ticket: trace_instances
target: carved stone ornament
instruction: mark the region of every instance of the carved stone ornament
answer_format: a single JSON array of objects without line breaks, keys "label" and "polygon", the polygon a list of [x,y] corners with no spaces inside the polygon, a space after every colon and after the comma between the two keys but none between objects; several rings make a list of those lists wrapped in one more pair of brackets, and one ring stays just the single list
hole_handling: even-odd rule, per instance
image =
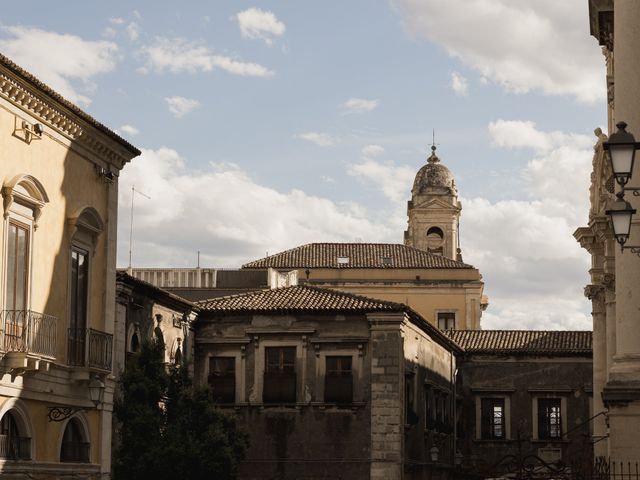
[{"label": "carved stone ornament", "polygon": [[603,214],[606,208],[608,201],[613,199],[613,195],[609,190],[610,179],[614,176],[605,152],[603,144],[609,139],[600,128],[595,128],[594,133],[597,138],[597,142],[594,146],[594,154],[592,163],[593,169],[591,174],[590,197],[590,203],[589,220],[591,221],[595,217]]},{"label": "carved stone ornament", "polygon": [[590,300],[597,300],[598,298],[599,297],[603,295],[604,291],[604,286],[602,285],[597,285],[589,284],[591,285],[586,285],[584,289],[584,295]]},{"label": "carved stone ornament", "polygon": [[615,275],[611,273],[605,273],[603,276],[602,285],[608,290],[615,290]]}]

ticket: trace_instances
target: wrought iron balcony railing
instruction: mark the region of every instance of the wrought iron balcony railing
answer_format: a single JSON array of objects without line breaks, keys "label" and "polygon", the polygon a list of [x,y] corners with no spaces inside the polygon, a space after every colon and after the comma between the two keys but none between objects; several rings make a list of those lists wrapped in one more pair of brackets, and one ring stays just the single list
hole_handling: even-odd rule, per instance
[{"label": "wrought iron balcony railing", "polygon": [[53,316],[28,310],[6,310],[2,312],[2,323],[4,335],[3,341],[3,345],[5,352],[21,352],[55,359],[56,354],[57,328],[57,318]]},{"label": "wrought iron balcony railing", "polygon": [[60,456],[61,462],[70,462],[89,463],[89,450],[90,444],[83,442],[62,442],[61,449],[61,454]]},{"label": "wrought iron balcony railing", "polygon": [[0,459],[19,460],[31,460],[31,438],[9,435],[0,435]]},{"label": "wrought iron balcony railing", "polygon": [[68,363],[71,365],[88,367],[107,371],[111,371],[112,365],[112,357],[113,335],[93,329],[79,328],[68,328]]}]

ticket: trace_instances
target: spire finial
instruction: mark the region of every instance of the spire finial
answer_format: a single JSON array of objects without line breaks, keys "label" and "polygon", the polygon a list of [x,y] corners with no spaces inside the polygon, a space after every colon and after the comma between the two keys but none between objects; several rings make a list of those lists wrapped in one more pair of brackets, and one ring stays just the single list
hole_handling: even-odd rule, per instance
[{"label": "spire finial", "polygon": [[429,158],[427,159],[429,163],[435,163],[439,162],[439,158],[437,156],[435,152],[436,151],[435,134],[435,129],[433,129],[432,132],[432,144],[431,148],[432,152]]}]

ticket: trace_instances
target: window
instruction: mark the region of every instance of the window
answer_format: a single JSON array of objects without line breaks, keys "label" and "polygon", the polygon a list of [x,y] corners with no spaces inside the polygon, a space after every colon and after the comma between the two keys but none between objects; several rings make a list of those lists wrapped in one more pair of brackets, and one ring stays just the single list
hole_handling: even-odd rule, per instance
[{"label": "window", "polygon": [[265,367],[263,390],[263,403],[295,403],[296,399],[296,373],[295,369],[296,347],[265,347]]},{"label": "window", "polygon": [[414,372],[410,372],[405,375],[405,420],[405,425],[414,425],[418,422],[418,417],[415,410],[415,379],[416,377]]},{"label": "window", "polygon": [[68,357],[70,365],[84,365],[85,361],[86,328],[87,312],[89,264],[88,252],[77,247],[73,247],[71,253],[71,270],[70,293],[69,324],[68,347]]},{"label": "window", "polygon": [[424,389],[425,407],[425,430],[435,430],[435,415],[434,394],[433,389],[431,385],[426,385]]},{"label": "window", "polygon": [[213,393],[214,401],[222,403],[235,403],[235,357],[226,357],[218,356],[209,358],[209,372],[208,381]]},{"label": "window", "polygon": [[60,455],[60,462],[72,462],[89,463],[89,445],[84,434],[84,429],[78,418],[72,418],[67,424],[63,436]]},{"label": "window", "polygon": [[8,242],[7,263],[7,285],[6,300],[7,310],[14,311],[22,311],[26,310],[27,304],[28,278],[29,256],[29,227],[20,223],[11,220],[9,223]]},{"label": "window", "polygon": [[562,435],[561,402],[561,398],[538,398],[538,439],[560,439]]},{"label": "window", "polygon": [[506,439],[505,422],[505,402],[504,398],[481,398],[481,439]]},{"label": "window", "polygon": [[326,363],[325,386],[324,395],[324,399],[326,403],[349,404],[353,403],[353,383],[352,360],[352,356],[326,356]]},{"label": "window", "polygon": [[0,422],[0,458],[14,460],[30,460],[30,449],[31,439],[20,435],[18,423],[11,410],[4,414]]},{"label": "window", "polygon": [[438,312],[437,315],[438,328],[442,330],[455,330],[455,312]]}]

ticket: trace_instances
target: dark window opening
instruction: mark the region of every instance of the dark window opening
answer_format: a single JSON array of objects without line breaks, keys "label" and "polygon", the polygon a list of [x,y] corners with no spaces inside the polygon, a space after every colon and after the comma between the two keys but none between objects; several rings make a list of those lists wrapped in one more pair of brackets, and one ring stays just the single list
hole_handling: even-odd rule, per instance
[{"label": "dark window opening", "polygon": [[71,299],[69,313],[70,317],[69,324],[68,347],[68,361],[70,365],[85,365],[85,353],[87,332],[86,327],[88,284],[88,275],[89,271],[88,264],[88,252],[74,247],[71,253],[71,289],[70,293]]},{"label": "dark window opening", "polygon": [[0,458],[12,460],[29,460],[31,457],[30,453],[31,439],[20,434],[17,422],[12,412],[10,411],[4,415],[0,421]]},{"label": "dark window opening", "polygon": [[456,326],[455,325],[455,312],[438,312],[437,315],[438,328],[442,330],[454,330]]},{"label": "dark window opening", "polygon": [[353,401],[353,383],[352,360],[352,356],[326,356],[326,367],[324,401],[328,403],[345,404],[351,404]]},{"label": "dark window opening", "polygon": [[415,374],[412,373],[405,375],[405,425],[414,425],[418,422],[418,417],[415,411]]},{"label": "dark window opening", "polygon": [[296,355],[296,347],[265,347],[265,362],[266,366],[264,375],[263,392],[263,403],[295,403],[296,399],[296,373],[295,369]]},{"label": "dark window opening", "polygon": [[481,439],[503,439],[506,437],[505,424],[505,402],[504,398],[481,398]]},{"label": "dark window opening", "polygon": [[[235,357],[210,357],[209,362],[209,371],[208,382],[212,390],[215,401],[221,403],[235,403]],[[176,353],[176,363],[178,363],[178,353]]]},{"label": "dark window opening", "polygon": [[63,435],[60,457],[60,462],[70,462],[89,463],[89,443],[85,441],[82,431],[82,427],[77,419],[73,418],[68,422]]},{"label": "dark window opening", "polygon": [[131,339],[130,347],[130,351],[134,353],[138,352],[140,345],[140,343],[139,338],[137,333],[134,333]]},{"label": "dark window opening", "polygon": [[538,437],[541,439],[560,439],[562,435],[561,404],[561,399],[557,398],[538,398]]}]

